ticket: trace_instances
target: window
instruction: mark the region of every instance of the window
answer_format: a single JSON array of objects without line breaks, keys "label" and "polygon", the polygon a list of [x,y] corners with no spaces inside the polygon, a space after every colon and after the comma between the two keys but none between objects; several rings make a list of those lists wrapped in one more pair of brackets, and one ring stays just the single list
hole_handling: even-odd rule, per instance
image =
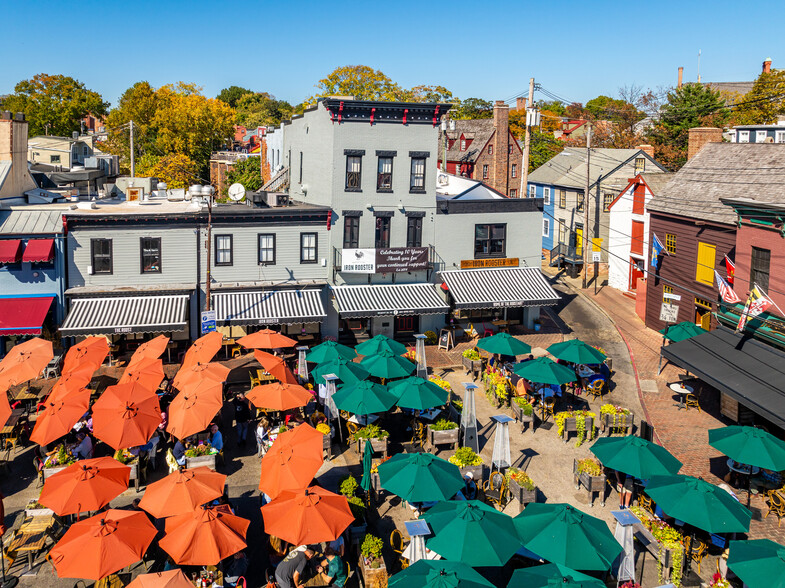
[{"label": "window", "polygon": [[302,184],[303,176],[303,152],[299,152],[299,183]]},{"label": "window", "polygon": [[513,154],[513,146],[514,145],[510,144],[508,146],[508,154],[511,155]]},{"label": "window", "polygon": [[564,220],[559,220],[559,242],[566,244],[568,243],[568,230]]},{"label": "window", "polygon": [[345,187],[346,191],[361,191],[361,174],[362,156],[347,156],[346,171],[346,185]]},{"label": "window", "polygon": [[375,248],[390,248],[390,231],[391,217],[376,217],[375,222],[376,223],[375,230]]},{"label": "window", "polygon": [[550,197],[551,191],[550,187],[543,187],[543,198],[545,206],[550,204]]},{"label": "window", "polygon": [[318,252],[317,239],[317,233],[301,233],[300,237],[300,261],[302,264],[309,263],[317,263]]},{"label": "window", "polygon": [[775,134],[775,142],[778,143],[785,143],[785,131],[783,131],[778,130]]},{"label": "window", "polygon": [[61,163],[61,156],[59,155],[51,155],[50,158],[50,163]]},{"label": "window", "polygon": [[700,242],[699,241],[696,268],[695,280],[703,284],[711,286],[714,284],[714,271],[716,255],[716,245]]},{"label": "window", "polygon": [[412,217],[407,218],[407,247],[422,247],[422,233],[423,217]]},{"label": "window", "polygon": [[214,266],[231,266],[233,263],[233,235],[215,235],[215,257]]},{"label": "window", "polygon": [[511,176],[512,178],[516,178],[517,176],[517,165],[515,164],[511,164]]},{"label": "window", "polygon": [[419,157],[412,157],[411,162],[410,192],[425,192],[425,158]]},{"label": "window", "polygon": [[603,196],[603,212],[609,212],[610,207],[615,197],[615,195],[611,193],[605,193]]},{"label": "window", "polygon": [[765,130],[759,130],[757,131],[756,132],[756,143],[765,143],[767,139],[767,131]]},{"label": "window", "polygon": [[583,212],[584,208],[584,193],[582,192],[578,192],[577,195],[577,203],[576,210],[579,212]]},{"label": "window", "polygon": [[491,144],[489,144],[488,149],[488,155],[493,155],[493,145]]},{"label": "window", "polygon": [[91,239],[91,263],[94,274],[113,274],[112,243],[112,239]]},{"label": "window", "polygon": [[258,261],[260,265],[275,265],[276,261],[276,234],[259,234],[258,239],[259,254]]},{"label": "window", "polygon": [[645,163],[646,161],[644,157],[636,157],[635,162],[635,172],[636,174],[645,172]]},{"label": "window", "polygon": [[536,196],[536,186],[534,185],[529,185],[529,197],[531,198],[535,198]]},{"label": "window", "polygon": [[510,189],[510,194],[508,195],[512,198],[517,198],[517,189]]},{"label": "window", "polygon": [[344,234],[343,247],[347,249],[358,248],[359,246],[359,230],[360,216],[344,216]]},{"label": "window", "polygon": [[550,233],[549,228],[549,219],[547,218],[543,218],[542,235],[544,237],[549,237]]},{"label": "window", "polygon": [[749,141],[750,136],[750,132],[748,131],[739,131],[738,134],[738,142],[741,143],[748,143]]},{"label": "window", "polygon": [[141,262],[141,273],[161,273],[161,238],[142,237],[140,240]]},{"label": "window", "polygon": [[87,146],[83,146],[83,154],[84,156],[88,156],[89,154],[89,150]]},{"label": "window", "polygon": [[477,224],[475,227],[475,258],[504,257],[506,248],[506,224]]},{"label": "window", "polygon": [[566,190],[559,190],[559,208],[564,209],[566,208]]},{"label": "window", "polygon": [[377,191],[383,191],[392,190],[392,173],[393,157],[379,157],[378,161],[377,184]]},{"label": "window", "polygon": [[668,254],[676,254],[676,235],[674,234],[666,233],[665,238],[665,248]]},{"label": "window", "polygon": [[466,149],[466,140],[462,137],[461,136],[460,143],[460,151],[465,151]]},{"label": "window", "polygon": [[489,166],[486,164],[484,164],[482,170],[482,175],[483,179],[488,179],[489,175]]},{"label": "window", "polygon": [[769,288],[770,262],[771,254],[771,250],[755,247],[751,247],[751,254],[750,288],[754,287],[755,284],[767,292]]},{"label": "window", "polygon": [[662,302],[665,303],[671,303],[674,301],[664,295],[668,294],[673,294],[673,287],[668,285],[664,285],[663,288],[663,295]]}]

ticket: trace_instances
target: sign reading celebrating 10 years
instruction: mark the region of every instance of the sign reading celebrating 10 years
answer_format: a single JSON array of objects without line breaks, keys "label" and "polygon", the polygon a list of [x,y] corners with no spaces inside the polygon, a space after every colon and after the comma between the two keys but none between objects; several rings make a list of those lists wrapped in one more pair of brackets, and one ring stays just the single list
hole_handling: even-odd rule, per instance
[{"label": "sign reading celebrating 10 years", "polygon": [[424,247],[407,247],[405,248],[350,249],[342,249],[342,264],[341,271],[347,273],[360,273],[364,274],[405,272],[423,270],[428,268],[428,249]]}]

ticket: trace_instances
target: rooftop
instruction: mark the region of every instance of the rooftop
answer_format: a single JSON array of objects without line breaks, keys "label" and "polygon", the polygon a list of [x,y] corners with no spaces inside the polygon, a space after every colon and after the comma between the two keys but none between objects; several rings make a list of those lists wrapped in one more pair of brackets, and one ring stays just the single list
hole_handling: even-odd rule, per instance
[{"label": "rooftop", "polygon": [[[452,146],[447,152],[447,161],[475,162],[484,147],[490,139],[494,132],[493,119],[471,119],[469,120],[455,120],[455,130],[448,131],[447,135],[450,140],[454,141]],[[472,140],[471,144],[467,150],[461,152],[461,146],[460,139],[463,135],[468,140]],[[444,152],[443,149],[444,134],[440,132],[439,139],[439,156],[442,157]]]},{"label": "rooftop", "polygon": [[[562,152],[556,155],[529,175],[529,182],[538,184],[551,185],[580,189],[586,186],[586,148],[565,148]],[[620,167],[632,161],[637,157],[644,157],[655,165],[660,170],[665,171],[657,162],[642,150],[633,149],[591,148],[591,159],[590,182],[592,186],[599,180],[604,178]]]},{"label": "rooftop", "polygon": [[437,173],[437,181],[436,190],[437,200],[490,200],[505,199],[506,197],[500,193],[494,190],[480,181],[442,172]]}]

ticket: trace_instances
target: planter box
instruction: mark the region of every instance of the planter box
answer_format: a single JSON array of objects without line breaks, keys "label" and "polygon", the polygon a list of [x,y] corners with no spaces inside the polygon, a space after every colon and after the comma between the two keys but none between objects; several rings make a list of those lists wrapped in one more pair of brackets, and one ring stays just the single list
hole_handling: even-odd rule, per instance
[{"label": "planter box", "polygon": [[[660,544],[654,537],[649,530],[644,527],[642,523],[634,523],[634,535],[639,539],[639,543],[644,545],[647,550],[653,555],[655,559],[660,559]],[[669,549],[663,549],[661,553],[663,569],[663,582],[668,582],[674,579],[671,577],[674,555],[677,550]],[[684,556],[684,548],[682,545],[678,550],[681,552],[683,565],[682,574],[689,569],[689,562],[685,561]]]},{"label": "planter box", "polygon": [[512,498],[519,503],[519,512],[523,511],[526,504],[537,502],[538,490],[536,487],[532,490],[528,490],[522,487],[514,480],[510,478],[510,491]]},{"label": "planter box", "polygon": [[614,415],[604,414],[601,415],[601,431],[608,436],[610,436],[614,430],[624,429],[624,435],[628,435],[632,434],[634,422],[634,413],[624,415],[615,415],[615,425],[614,422]]},{"label": "planter box", "polygon": [[25,509],[25,515],[30,517],[41,516],[49,516],[54,515],[54,511],[43,506],[33,507],[32,505],[36,504],[36,501],[30,501]]},{"label": "planter box", "polygon": [[[573,417],[565,419],[564,424],[564,428],[562,432],[562,437],[566,443],[569,439],[570,433],[575,431],[576,435],[578,430],[577,425],[577,419]],[[587,417],[583,420],[585,421],[585,427],[586,435],[585,440],[589,440],[593,429],[593,417]]]},{"label": "planter box", "polygon": [[[388,442],[389,438],[385,438],[381,439],[372,439],[370,440],[373,451],[375,453],[379,452],[383,454],[384,458],[386,459],[388,455]],[[358,451],[360,455],[363,455],[366,440],[361,438],[358,442]]]},{"label": "planter box", "polygon": [[467,374],[471,372],[473,376],[473,380],[476,380],[479,375],[482,371],[483,367],[483,359],[475,360],[471,360],[465,357],[462,357],[462,364],[465,369]]},{"label": "planter box", "polygon": [[468,466],[460,468],[461,475],[464,476],[468,473],[472,473],[474,482],[478,485],[478,491],[483,481],[484,465],[482,464],[474,466]]},{"label": "planter box", "polygon": [[214,470],[216,469],[216,458],[217,454],[208,455],[196,457],[186,457],[186,468],[192,468],[197,467],[206,466]]},{"label": "planter box", "polygon": [[323,450],[327,452],[329,460],[332,459],[332,438],[330,434],[326,434],[328,435],[323,435]]},{"label": "planter box", "polygon": [[536,412],[532,408],[532,413],[528,415],[524,415],[522,407],[512,400],[510,404],[514,415],[517,421],[521,423],[521,432],[523,432],[528,424],[532,429],[533,432],[536,427],[535,416]]},{"label": "planter box", "polygon": [[55,467],[45,467],[43,470],[43,476],[44,480],[48,479],[51,476],[65,469],[68,466],[57,466]]},{"label": "planter box", "polygon": [[452,445],[454,450],[458,448],[460,429],[459,427],[449,430],[433,430],[430,424],[427,428],[427,438],[430,448],[434,448],[438,445]]},{"label": "planter box", "polygon": [[388,576],[387,570],[382,556],[377,559],[378,565],[376,568],[365,565],[364,559],[361,554],[359,561],[359,568],[363,577],[363,586],[387,586]]},{"label": "planter box", "polygon": [[589,494],[590,504],[593,507],[595,493],[600,493],[601,505],[605,507],[606,476],[603,474],[599,476],[591,476],[586,473],[578,473],[577,468],[578,460],[574,459],[573,471],[576,490],[583,486]]}]

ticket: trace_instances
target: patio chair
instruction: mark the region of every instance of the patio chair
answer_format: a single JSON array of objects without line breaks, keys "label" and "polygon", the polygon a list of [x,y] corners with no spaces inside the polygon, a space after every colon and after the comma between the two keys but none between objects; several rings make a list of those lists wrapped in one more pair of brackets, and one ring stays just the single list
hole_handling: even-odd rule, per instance
[{"label": "patio chair", "polygon": [[424,444],[425,438],[425,429],[423,423],[416,420],[412,422],[412,430],[413,434],[410,442],[413,446],[422,448]]},{"label": "patio chair", "polygon": [[44,463],[39,456],[33,456],[33,466],[37,473],[37,483],[36,487],[42,487],[44,483]]},{"label": "patio chair", "polygon": [[595,379],[586,387],[587,394],[591,395],[593,398],[601,400],[604,393],[606,387],[604,379]]},{"label": "patio chair", "polygon": [[649,513],[654,514],[654,503],[652,499],[648,497],[645,493],[639,493],[638,496],[638,502],[639,506]]},{"label": "patio chair", "polygon": [[545,421],[547,420],[548,416],[552,417],[554,416],[555,402],[555,397],[544,398],[542,405],[542,420]]},{"label": "patio chair", "polygon": [[14,544],[14,540],[18,535],[20,531],[16,530],[8,541],[6,545],[3,550],[2,557],[8,562],[7,569],[10,569],[12,567],[18,556],[18,552],[10,548]]},{"label": "patio chair", "polygon": [[764,518],[766,518],[773,512],[778,518],[778,526],[779,528],[783,516],[785,516],[785,501],[778,492],[772,492],[767,499],[767,504],[769,509]]},{"label": "patio chair", "polygon": [[690,407],[695,408],[701,413],[701,408],[699,403],[699,399],[698,395],[689,392],[686,396],[685,404],[688,411]]},{"label": "patio chair", "polygon": [[174,456],[171,448],[168,448],[166,454],[166,463],[169,469],[169,473],[173,473],[179,469],[179,466]]},{"label": "patio chair", "polygon": [[484,495],[487,502],[500,510],[503,510],[506,503],[507,488],[505,476],[500,472],[497,471],[492,473],[489,478],[485,483],[483,487]]},{"label": "patio chair", "polygon": [[252,387],[258,386],[262,383],[261,382],[259,377],[254,377],[253,372],[249,373],[250,382]]},{"label": "patio chair", "polygon": [[392,550],[398,558],[401,565],[401,569],[407,568],[409,564],[409,560],[402,556],[406,546],[401,532],[397,529],[393,529],[390,535],[390,546]]},{"label": "patio chair", "polygon": [[346,423],[347,433],[348,431],[347,441],[348,445],[352,445],[352,438],[359,428],[357,424],[347,421]]},{"label": "patio chair", "polygon": [[[698,538],[694,538],[691,543],[690,552],[689,551],[690,559],[698,565],[698,573],[700,576],[701,566],[701,562],[708,552],[708,547],[707,543]],[[685,536],[685,545],[689,539]]]}]

